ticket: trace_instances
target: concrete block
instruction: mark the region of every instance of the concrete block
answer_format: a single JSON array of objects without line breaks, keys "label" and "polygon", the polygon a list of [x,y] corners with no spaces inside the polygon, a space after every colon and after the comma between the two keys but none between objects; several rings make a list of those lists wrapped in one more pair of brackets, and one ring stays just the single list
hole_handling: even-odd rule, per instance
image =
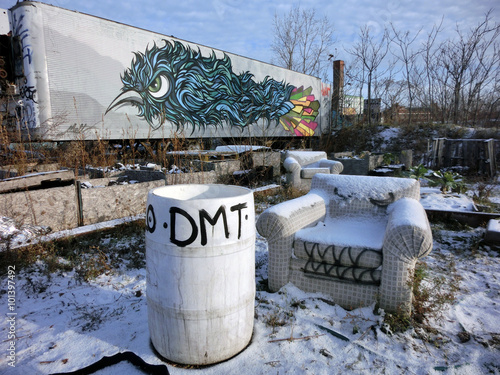
[{"label": "concrete block", "polygon": [[500,220],[496,219],[491,219],[490,221],[489,219],[487,226],[484,240],[488,243],[493,244],[500,245]]},{"label": "concrete block", "polygon": [[77,218],[77,205],[76,194],[74,185],[69,186],[20,192],[5,194],[0,194],[0,215],[10,217],[20,224],[27,224],[48,226],[54,231],[69,229],[77,227],[78,223]]},{"label": "concrete block", "polygon": [[148,182],[123,185],[117,185],[100,188],[82,189],[83,224],[87,225],[129,216],[133,216],[145,213],[147,197],[149,190],[165,185],[165,180],[157,180]]}]

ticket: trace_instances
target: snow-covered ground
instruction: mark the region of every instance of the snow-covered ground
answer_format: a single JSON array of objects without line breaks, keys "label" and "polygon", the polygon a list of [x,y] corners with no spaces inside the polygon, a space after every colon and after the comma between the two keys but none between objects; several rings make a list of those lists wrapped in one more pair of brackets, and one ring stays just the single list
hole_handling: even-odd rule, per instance
[{"label": "snow-covered ground", "polygon": [[[390,333],[383,324],[384,314],[375,314],[373,306],[348,311],[338,306],[325,295],[305,293],[288,283],[278,294],[265,291],[267,272],[267,243],[258,235],[256,242],[256,290],[254,330],[250,345],[238,355],[222,363],[197,369],[166,363],[156,355],[150,344],[147,317],[145,268],[126,268],[126,262],[91,281],[83,281],[76,270],[49,273],[41,262],[26,270],[11,270],[10,279],[7,270],[2,270],[1,288],[3,321],[0,331],[0,373],[8,375],[19,374],[46,374],[75,371],[118,352],[131,351],[150,364],[165,364],[170,374],[439,374],[475,374],[500,373],[500,262],[499,252],[481,243],[485,228],[453,230],[442,225],[433,225],[434,249],[424,260],[432,277],[442,277],[458,286],[453,305],[446,305],[441,318],[432,319],[427,323],[432,329],[411,328],[403,333]],[[427,206],[452,206],[461,210],[469,210],[471,200],[464,196],[444,198],[439,192],[423,190],[423,203]],[[144,373],[126,361],[95,372],[100,375]],[[116,242],[118,246],[127,247],[127,240],[108,237],[102,237],[102,243]],[[15,292],[15,306],[9,304],[9,284]]]},{"label": "snow-covered ground", "polygon": [[456,211],[477,211],[472,200],[469,195],[463,194],[453,193],[441,194],[440,189],[436,187],[435,188],[429,187],[421,187],[421,202],[425,209],[445,210]]}]

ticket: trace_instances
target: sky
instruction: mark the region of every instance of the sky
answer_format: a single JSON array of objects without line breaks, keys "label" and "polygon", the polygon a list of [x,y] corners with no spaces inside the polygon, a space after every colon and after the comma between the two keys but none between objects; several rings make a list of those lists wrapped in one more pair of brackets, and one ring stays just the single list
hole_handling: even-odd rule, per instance
[{"label": "sky", "polygon": [[[454,35],[457,24],[464,29],[474,26],[482,20],[489,9],[493,9],[493,20],[500,23],[500,6],[497,0],[387,0],[352,0],[348,1],[322,0],[307,2],[302,1],[262,0],[145,0],[138,1],[123,0],[55,0],[42,2],[138,27],[228,52],[270,63],[274,63],[271,47],[273,36],[273,19],[275,14],[284,17],[295,5],[315,9],[318,16],[325,16],[333,23],[335,43],[333,54],[335,59],[348,60],[344,47],[349,49],[358,34],[361,27],[368,25],[376,34],[381,32],[390,21],[400,30],[410,31],[413,35],[421,29],[420,37],[422,38],[443,18],[443,36]],[[0,0],[0,8],[8,9],[16,4],[17,0]],[[300,24],[296,32],[300,32]]]}]

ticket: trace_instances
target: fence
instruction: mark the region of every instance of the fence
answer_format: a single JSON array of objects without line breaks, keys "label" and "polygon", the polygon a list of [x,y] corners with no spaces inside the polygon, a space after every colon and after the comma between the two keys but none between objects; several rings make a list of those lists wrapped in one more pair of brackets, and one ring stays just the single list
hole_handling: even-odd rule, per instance
[{"label": "fence", "polygon": [[468,169],[466,173],[475,173],[492,177],[496,175],[497,166],[496,155],[496,143],[494,139],[453,139],[439,138],[433,140],[431,152],[431,167],[435,169],[454,167],[460,166]]}]

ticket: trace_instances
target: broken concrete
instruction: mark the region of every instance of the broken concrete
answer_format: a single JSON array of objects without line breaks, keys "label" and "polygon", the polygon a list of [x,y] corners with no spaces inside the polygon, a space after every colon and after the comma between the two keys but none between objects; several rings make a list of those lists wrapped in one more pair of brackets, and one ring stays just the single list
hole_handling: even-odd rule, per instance
[{"label": "broken concrete", "polygon": [[500,245],[500,220],[496,219],[492,219],[488,221],[488,222],[484,239],[484,241],[490,244],[496,245]]},{"label": "broken concrete", "polygon": [[67,185],[73,183],[75,176],[73,170],[60,170],[56,171],[43,172],[5,179],[0,182],[0,193],[3,193],[12,191],[29,190],[44,187],[57,185]]}]

